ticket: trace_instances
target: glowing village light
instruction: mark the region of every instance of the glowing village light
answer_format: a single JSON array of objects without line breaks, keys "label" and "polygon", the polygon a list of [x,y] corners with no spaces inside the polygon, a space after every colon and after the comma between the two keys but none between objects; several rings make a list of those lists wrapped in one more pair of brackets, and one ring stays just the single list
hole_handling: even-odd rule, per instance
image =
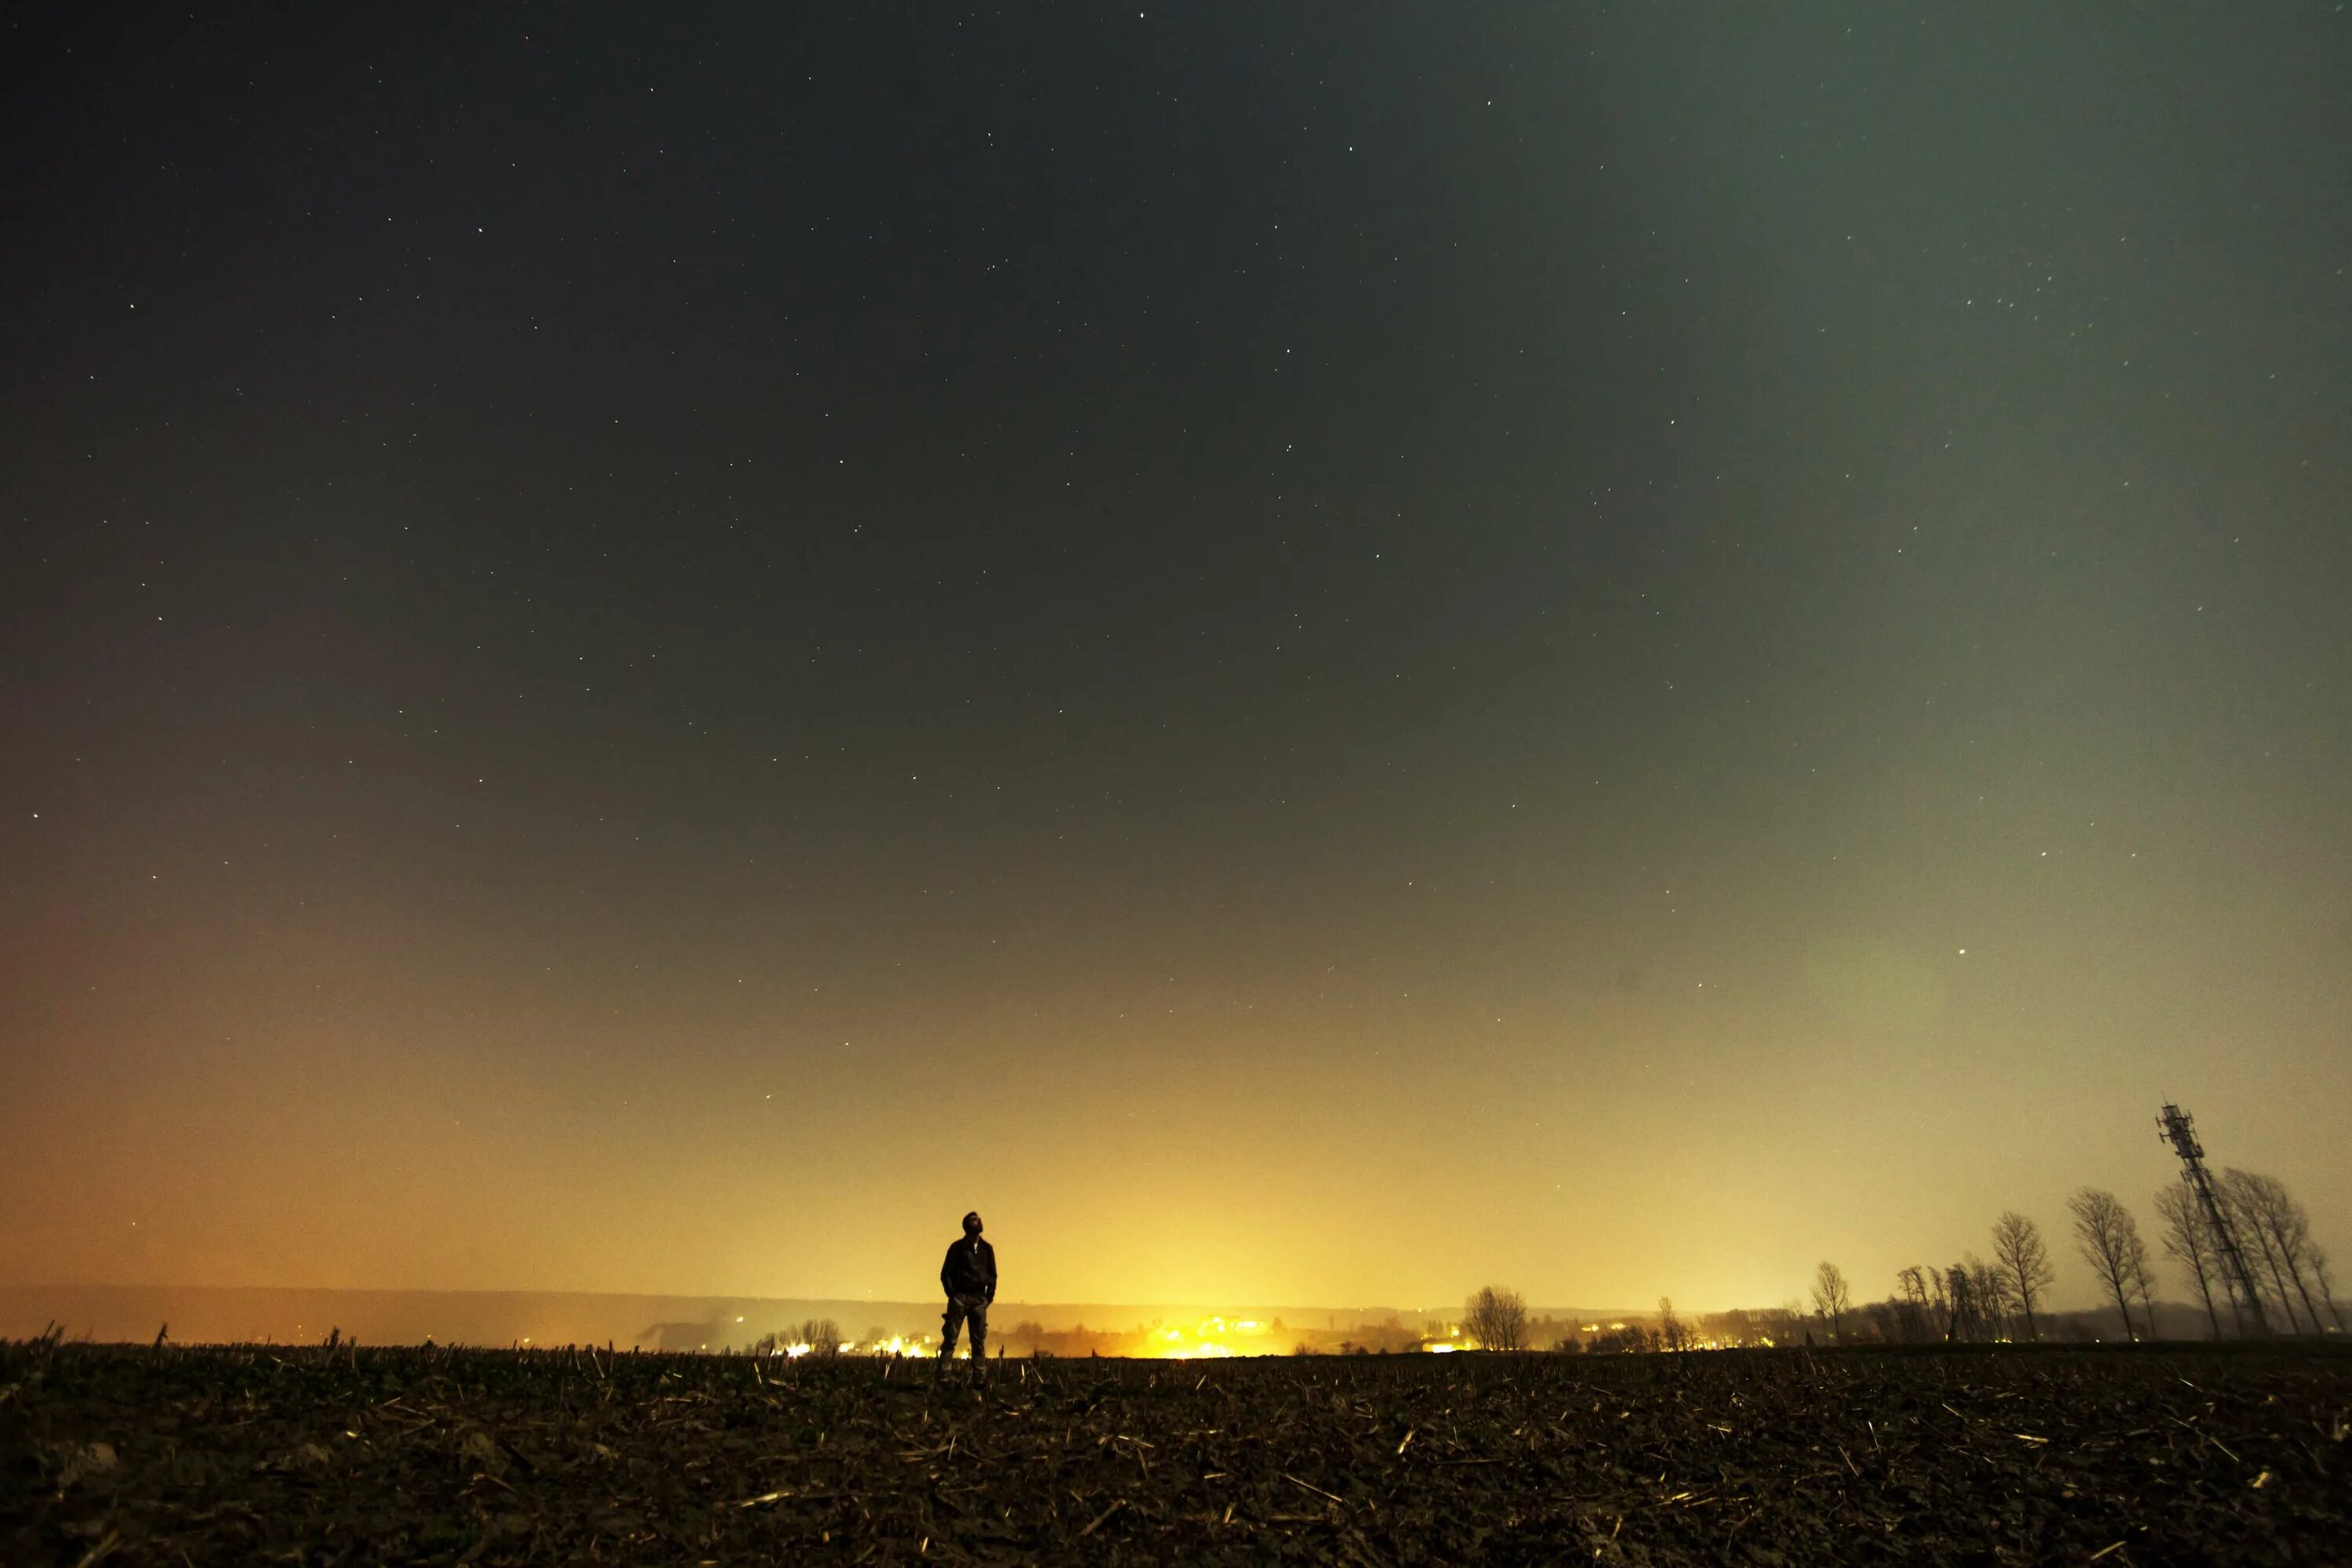
[{"label": "glowing village light", "polygon": [[1222,1344],[1204,1342],[1189,1347],[1181,1347],[1169,1352],[1166,1359],[1188,1360],[1194,1359],[1219,1359],[1231,1358],[1234,1353],[1231,1349]]}]

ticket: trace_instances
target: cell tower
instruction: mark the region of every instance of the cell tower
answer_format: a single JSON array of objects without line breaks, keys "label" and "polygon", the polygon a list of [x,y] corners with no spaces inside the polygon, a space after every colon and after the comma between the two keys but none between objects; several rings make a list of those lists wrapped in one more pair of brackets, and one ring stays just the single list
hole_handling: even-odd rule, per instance
[{"label": "cell tower", "polygon": [[2161,1135],[2183,1161],[2185,1181],[2194,1194],[2211,1231],[2226,1286],[2240,1322],[2241,1332],[2267,1337],[2270,1331],[2252,1276],[2227,1215],[2218,1200],[2189,1114],[2168,1100],[2157,1121]]}]

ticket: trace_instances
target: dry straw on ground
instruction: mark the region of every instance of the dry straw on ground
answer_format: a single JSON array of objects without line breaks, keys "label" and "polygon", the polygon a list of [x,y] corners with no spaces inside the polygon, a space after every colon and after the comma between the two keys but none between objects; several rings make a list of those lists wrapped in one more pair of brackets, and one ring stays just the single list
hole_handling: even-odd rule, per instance
[{"label": "dry straw on ground", "polygon": [[843,1361],[823,1364],[580,1351],[106,1348],[37,1342],[0,1347],[0,1559],[14,1563],[940,1562],[1837,1563],[2340,1563],[2352,1538],[2352,1356],[2287,1348],[2231,1353],[2099,1352],[1333,1358],[1228,1363],[1000,1362],[987,1384],[918,1363]]}]

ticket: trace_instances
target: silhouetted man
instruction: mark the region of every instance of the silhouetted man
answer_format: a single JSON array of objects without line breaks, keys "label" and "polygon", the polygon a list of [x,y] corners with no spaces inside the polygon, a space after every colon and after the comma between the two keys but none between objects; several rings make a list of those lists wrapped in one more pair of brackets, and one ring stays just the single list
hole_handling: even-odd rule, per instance
[{"label": "silhouetted man", "polygon": [[997,1270],[992,1246],[982,1237],[982,1222],[976,1211],[962,1217],[963,1236],[950,1247],[940,1275],[947,1297],[940,1359],[943,1363],[952,1357],[960,1328],[968,1323],[971,1358],[981,1363],[984,1356],[988,1310],[997,1289]]}]

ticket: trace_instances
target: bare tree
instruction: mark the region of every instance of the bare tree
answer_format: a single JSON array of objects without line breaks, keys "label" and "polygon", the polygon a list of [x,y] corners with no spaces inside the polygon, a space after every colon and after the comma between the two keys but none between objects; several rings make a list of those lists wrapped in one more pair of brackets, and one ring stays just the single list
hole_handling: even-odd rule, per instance
[{"label": "bare tree", "polygon": [[2216,1340],[2223,1334],[2213,1290],[2221,1268],[2219,1253],[2201,1204],[2185,1176],[2156,1192],[2154,1203],[2163,1221],[2162,1245],[2167,1255],[2187,1266],[2198,1288]]},{"label": "bare tree", "polygon": [[808,1345],[808,1355],[825,1357],[839,1354],[843,1340],[837,1324],[832,1319],[813,1319],[803,1321],[793,1332],[795,1343]]},{"label": "bare tree", "polygon": [[2311,1235],[2308,1213],[2282,1184],[2272,1178],[2263,1178],[2268,1191],[2275,1196],[2265,1223],[2273,1223],[2292,1278],[2316,1329],[2325,1332],[2317,1307],[2313,1304],[2305,1280],[2313,1254],[2319,1249]]},{"label": "bare tree", "polygon": [[2136,1233],[2132,1238],[2128,1261],[2130,1291],[2140,1305],[2142,1316],[2149,1339],[2158,1338],[2153,1302],[2153,1291],[2158,1281],[2148,1250]]},{"label": "bare tree", "polygon": [[2226,1170],[2214,1179],[2214,1191],[2224,1217],[2236,1238],[2252,1287],[2271,1310],[2284,1312],[2288,1333],[2301,1333],[2302,1327],[2284,1291],[2283,1276],[2255,1215],[2252,1212],[2235,1171]]},{"label": "bare tree", "polygon": [[1662,1297],[1659,1301],[1660,1321],[1659,1334],[1663,1349],[1669,1352],[1679,1352],[1690,1348],[1690,1336],[1688,1331],[1675,1313],[1670,1297]]},{"label": "bare tree", "polygon": [[2310,1249],[2310,1261],[2315,1282],[2322,1294],[2322,1299],[2336,1326],[2336,1331],[2341,1333],[2347,1331],[2340,1309],[2333,1297],[2331,1275],[2328,1256],[2323,1248],[2314,1242]]},{"label": "bare tree", "polygon": [[2270,1279],[2271,1292],[2293,1333],[2303,1332],[2304,1323],[2296,1312],[2287,1282],[2285,1266],[2263,1212],[2267,1197],[2262,1187],[2262,1178],[2234,1168],[2225,1169],[2216,1183],[2217,1193],[2243,1247],[2250,1243]]},{"label": "bare tree", "polygon": [[1901,1327],[1901,1336],[1906,1342],[1920,1342],[1935,1337],[1929,1308],[1929,1298],[1926,1277],[1927,1271],[1916,1265],[1899,1269],[1897,1278],[1899,1291],[1897,1320]]},{"label": "bare tree", "polygon": [[1930,1323],[1937,1337],[1948,1342],[1962,1337],[1958,1304],[1954,1301],[1949,1287],[1949,1277],[1945,1269],[1930,1268],[1925,1271],[1929,1289],[1927,1310]]},{"label": "bare tree", "polygon": [[2011,1292],[2009,1281],[2004,1272],[1996,1266],[1985,1262],[1971,1253],[1965,1256],[1963,1264],[1970,1279],[1971,1293],[1978,1307],[1985,1337],[1995,1340],[2009,1338]]},{"label": "bare tree", "polygon": [[2007,1211],[1999,1217],[1992,1231],[1996,1262],[2004,1278],[2008,1294],[2021,1311],[2027,1340],[2039,1338],[2035,1309],[2041,1294],[2055,1282],[2055,1273],[2035,1221],[2014,1211]]},{"label": "bare tree", "polygon": [[1527,1312],[1523,1299],[1514,1291],[1489,1285],[1470,1297],[1465,1306],[1463,1328],[1481,1348],[1496,1351],[1516,1351],[1527,1348]]},{"label": "bare tree", "polygon": [[1975,1277],[1965,1264],[1955,1264],[1943,1270],[1941,1276],[1948,1306],[1947,1339],[1950,1341],[1973,1341],[1980,1336],[1983,1314],[1978,1297]]},{"label": "bare tree", "polygon": [[1842,1271],[1833,1262],[1824,1260],[1818,1265],[1812,1289],[1812,1299],[1816,1311],[1826,1321],[1833,1342],[1841,1336],[1843,1318],[1851,1306],[1850,1288]]},{"label": "bare tree", "polygon": [[2085,1186],[2069,1201],[2078,1248],[2111,1294],[2122,1317],[2127,1339],[2137,1337],[2129,1303],[2147,1258],[2132,1215],[2111,1192]]},{"label": "bare tree", "polygon": [[2238,1187],[2243,1210],[2249,1213],[2268,1255],[2275,1254],[2277,1264],[2293,1286],[2315,1332],[2325,1332],[2318,1307],[2313,1300],[2306,1279],[2309,1257],[2314,1247],[2307,1214],[2282,1182],[2273,1177],[2231,1170],[2224,1173],[2224,1182]]}]

